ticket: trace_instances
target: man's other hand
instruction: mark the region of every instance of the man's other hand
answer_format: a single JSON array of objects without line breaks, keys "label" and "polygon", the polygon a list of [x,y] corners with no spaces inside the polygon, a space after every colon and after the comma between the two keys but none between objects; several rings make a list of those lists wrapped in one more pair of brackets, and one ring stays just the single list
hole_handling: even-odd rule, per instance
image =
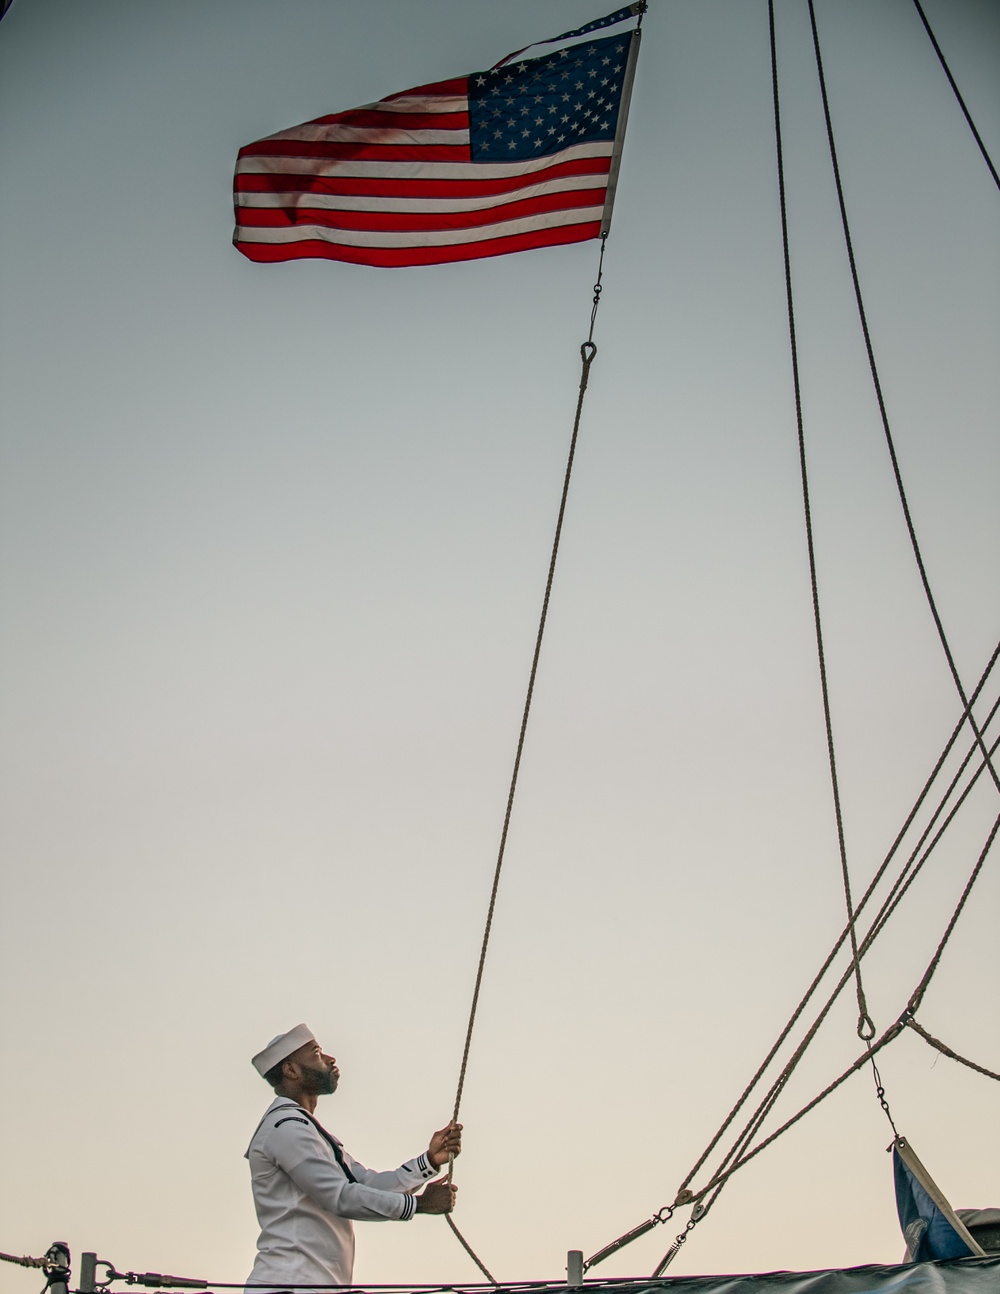
[{"label": "man's other hand", "polygon": [[447,1214],[453,1210],[457,1193],[457,1186],[443,1180],[430,1183],[417,1198],[416,1205],[416,1213],[439,1214]]},{"label": "man's other hand", "polygon": [[448,1162],[450,1156],[457,1156],[461,1151],[461,1141],[463,1126],[453,1121],[444,1128],[433,1134],[427,1154],[430,1162],[435,1168],[439,1168]]}]

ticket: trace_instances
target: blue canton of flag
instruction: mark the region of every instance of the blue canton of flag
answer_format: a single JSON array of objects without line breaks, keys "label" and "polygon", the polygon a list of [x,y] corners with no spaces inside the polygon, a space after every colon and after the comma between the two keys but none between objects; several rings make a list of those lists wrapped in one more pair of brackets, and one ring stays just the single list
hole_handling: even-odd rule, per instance
[{"label": "blue canton of flag", "polygon": [[573,144],[615,140],[628,52],[628,39],[614,37],[581,44],[543,57],[523,60],[469,77],[469,108],[471,153],[474,161],[519,161],[558,152]]}]

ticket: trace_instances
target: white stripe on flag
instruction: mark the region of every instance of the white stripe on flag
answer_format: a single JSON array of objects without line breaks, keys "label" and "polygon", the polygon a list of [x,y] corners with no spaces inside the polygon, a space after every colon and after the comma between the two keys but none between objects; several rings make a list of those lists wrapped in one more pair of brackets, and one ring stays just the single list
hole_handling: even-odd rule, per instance
[{"label": "white stripe on flag", "polygon": [[381,179],[466,180],[483,180],[507,178],[530,174],[567,161],[611,156],[613,148],[612,142],[596,142],[571,146],[553,155],[511,163],[469,162],[465,163],[417,161],[373,162],[335,159],[274,156],[244,156],[237,164],[237,174],[308,174]]},{"label": "white stripe on flag", "polygon": [[489,226],[472,229],[436,231],[363,231],[334,229],[324,226],[300,225],[284,228],[261,228],[237,227],[236,241],[244,243],[289,244],[312,240],[355,246],[394,247],[446,246],[484,241],[538,230],[602,220],[603,205],[541,214],[519,220],[498,222]]},{"label": "white stripe on flag", "polygon": [[468,101],[465,95],[430,97],[400,95],[365,105],[351,111],[377,111],[413,113],[445,113],[466,112],[468,105]]},{"label": "white stripe on flag", "polygon": [[471,137],[468,128],[450,129],[421,129],[409,130],[395,127],[388,121],[385,126],[363,127],[338,124],[321,125],[307,123],[270,137],[271,140],[282,141],[343,143],[370,143],[388,145],[396,143],[416,145],[467,145]]},{"label": "white stripe on flag", "polygon": [[515,201],[529,200],[546,194],[579,190],[588,194],[599,192],[602,197],[607,185],[607,174],[559,176],[544,182],[502,193],[475,197],[433,198],[398,198],[301,192],[275,193],[237,193],[237,205],[241,208],[269,209],[294,208],[395,212],[427,212],[440,213],[483,210]]}]

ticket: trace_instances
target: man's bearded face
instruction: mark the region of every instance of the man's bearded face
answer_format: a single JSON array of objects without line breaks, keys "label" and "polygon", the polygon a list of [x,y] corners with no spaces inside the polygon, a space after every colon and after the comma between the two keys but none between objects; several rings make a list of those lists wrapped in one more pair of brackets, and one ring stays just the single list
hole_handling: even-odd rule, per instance
[{"label": "man's bearded face", "polygon": [[302,1065],[303,1086],[316,1095],[332,1094],[336,1089],[339,1075],[334,1067],[315,1067]]}]

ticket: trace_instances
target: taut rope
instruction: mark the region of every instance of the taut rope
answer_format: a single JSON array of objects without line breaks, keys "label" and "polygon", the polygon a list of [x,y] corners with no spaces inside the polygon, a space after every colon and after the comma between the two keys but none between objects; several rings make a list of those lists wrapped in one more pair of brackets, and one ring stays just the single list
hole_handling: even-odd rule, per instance
[{"label": "taut rope", "polygon": [[[591,367],[598,351],[593,336],[602,290],[603,264],[607,235],[602,236],[597,279],[594,288],[588,337],[580,348],[582,366],[575,412],[550,558],[512,770],[475,979],[452,1116],[457,1123],[464,1089],[472,1037],[477,1014],[487,953],[492,931],[498,892],[542,645],[545,630],[584,403]],[[447,1222],[460,1243],[487,1280],[498,1283],[459,1230],[449,1213]],[[453,1160],[449,1164],[448,1179],[452,1180],[454,1167]]]}]

